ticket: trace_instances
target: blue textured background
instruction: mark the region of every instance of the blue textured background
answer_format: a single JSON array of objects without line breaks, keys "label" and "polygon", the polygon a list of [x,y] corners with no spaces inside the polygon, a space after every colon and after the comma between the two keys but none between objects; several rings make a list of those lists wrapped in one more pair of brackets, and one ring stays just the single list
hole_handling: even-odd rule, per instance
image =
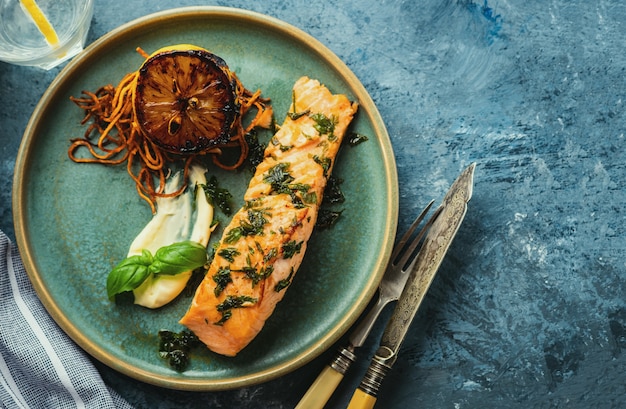
[{"label": "blue textured background", "polygon": [[[322,0],[217,2],[126,0],[123,10],[114,0],[96,0],[95,15],[89,37],[89,43],[117,26],[145,14],[182,5],[218,5],[245,8],[271,15],[294,25],[315,36],[348,64],[370,92],[387,124],[397,158],[400,186],[400,231],[430,198],[440,199],[457,174],[471,162],[477,161],[474,196],[464,223],[415,321],[398,362],[381,388],[378,407],[393,408],[613,408],[626,407],[626,299],[625,133],[626,5],[621,1],[451,1],[358,1]],[[139,408],[193,407],[292,408],[330,356],[330,352],[289,376],[262,385],[221,393],[190,393],[165,390],[133,381],[99,365],[106,381]],[[14,238],[11,214],[11,179],[19,143],[32,109],[59,69],[48,72],[0,63],[0,229]],[[380,324],[328,407],[344,407],[364,370],[382,329]]]}]

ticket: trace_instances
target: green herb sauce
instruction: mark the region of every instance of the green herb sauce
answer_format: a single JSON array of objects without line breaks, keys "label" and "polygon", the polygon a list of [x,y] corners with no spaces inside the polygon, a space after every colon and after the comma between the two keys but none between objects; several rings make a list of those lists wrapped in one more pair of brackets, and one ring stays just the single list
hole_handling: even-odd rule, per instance
[{"label": "green herb sauce", "polygon": [[199,339],[191,331],[184,330],[179,333],[166,330],[162,330],[158,332],[159,340],[159,356],[162,358],[167,360],[169,365],[178,372],[184,371],[187,367],[189,362],[189,358],[188,354],[190,350],[200,344]]},{"label": "green herb sauce", "polygon": [[209,180],[207,184],[200,185],[203,189],[207,198],[207,200],[211,205],[216,206],[226,215],[231,215],[232,211],[232,206],[231,204],[232,196],[227,189],[219,187],[217,179],[214,175]]}]

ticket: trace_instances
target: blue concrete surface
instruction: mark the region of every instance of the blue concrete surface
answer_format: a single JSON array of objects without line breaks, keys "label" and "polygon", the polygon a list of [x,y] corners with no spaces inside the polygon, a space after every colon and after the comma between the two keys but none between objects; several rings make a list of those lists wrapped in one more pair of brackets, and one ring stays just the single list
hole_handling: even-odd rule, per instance
[{"label": "blue concrete surface", "polygon": [[[400,230],[430,198],[440,199],[457,174],[472,161],[477,162],[474,195],[465,221],[417,317],[397,363],[383,385],[377,408],[626,408],[626,233],[625,194],[626,4],[619,0],[530,2],[449,0],[399,1],[220,1],[216,2],[127,0],[123,9],[114,0],[98,0],[89,38],[91,42],[123,23],[146,14],[178,6],[202,4],[245,8],[277,17],[313,35],[345,61],[370,92],[386,122],[396,155],[400,185]],[[195,393],[166,390],[134,381],[98,364],[107,383],[139,408],[199,407],[208,408],[292,408],[330,356],[330,352],[290,375],[265,384],[227,392]],[[31,111],[59,69],[48,72],[0,63],[0,229],[14,238],[11,214],[11,180],[19,143]],[[367,345],[359,351],[359,359],[327,407],[344,408],[366,365],[383,328],[379,323]]]}]

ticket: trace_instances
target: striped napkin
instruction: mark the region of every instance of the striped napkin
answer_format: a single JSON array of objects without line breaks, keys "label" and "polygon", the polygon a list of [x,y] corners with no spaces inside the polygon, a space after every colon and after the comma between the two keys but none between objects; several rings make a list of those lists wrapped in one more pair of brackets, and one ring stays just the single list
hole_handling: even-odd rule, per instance
[{"label": "striped napkin", "polygon": [[104,383],[100,375],[83,350],[73,343],[51,318],[38,299],[26,274],[16,246],[0,230],[0,408],[132,408],[127,402]]}]

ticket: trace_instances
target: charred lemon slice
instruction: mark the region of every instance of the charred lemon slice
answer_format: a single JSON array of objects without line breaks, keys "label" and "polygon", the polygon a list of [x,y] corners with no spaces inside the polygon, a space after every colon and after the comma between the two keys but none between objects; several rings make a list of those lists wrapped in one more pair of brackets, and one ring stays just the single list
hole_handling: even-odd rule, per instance
[{"label": "charred lemon slice", "polygon": [[232,129],[240,114],[240,104],[238,100],[236,76],[229,70],[224,60],[204,49],[188,45],[179,45],[158,50],[145,61],[138,72],[134,94],[133,107],[139,127],[145,136],[162,149],[172,153],[183,154],[202,153],[217,145],[223,144],[229,141]]}]

